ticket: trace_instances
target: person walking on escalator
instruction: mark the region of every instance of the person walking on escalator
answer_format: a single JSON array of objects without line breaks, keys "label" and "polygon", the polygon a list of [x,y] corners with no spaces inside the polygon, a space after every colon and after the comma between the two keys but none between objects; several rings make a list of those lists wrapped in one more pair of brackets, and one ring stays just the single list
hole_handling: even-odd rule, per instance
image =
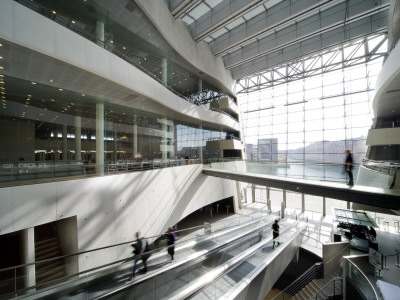
[{"label": "person walking on escalator", "polygon": [[168,230],[168,232],[166,234],[167,237],[168,253],[171,257],[171,263],[174,259],[174,253],[176,238],[176,236],[174,232],[173,233],[174,229],[173,227],[169,227]]},{"label": "person walking on escalator", "polygon": [[143,270],[143,274],[147,272],[147,266],[146,262],[148,258],[148,255],[144,253],[149,251],[148,247],[148,243],[146,239],[140,237],[140,231],[136,232],[136,238],[137,238],[136,242],[132,244],[133,249],[134,248],[133,252],[135,256],[134,257],[134,262],[132,272],[132,276],[128,279],[131,280],[135,277],[136,273],[136,267],[138,260],[142,260],[144,266]]},{"label": "person walking on escalator", "polygon": [[353,184],[354,186],[352,170],[353,166],[353,160],[352,155],[350,151],[351,150],[346,150],[346,154],[345,167],[346,172],[349,178],[349,182],[347,184],[352,186]]},{"label": "person walking on escalator", "polygon": [[[273,234],[273,247],[275,247],[275,239],[278,238],[279,234],[279,228],[280,228],[278,224],[278,220],[275,220],[275,222],[272,226]],[[276,241],[278,245],[280,244],[279,241]]]}]

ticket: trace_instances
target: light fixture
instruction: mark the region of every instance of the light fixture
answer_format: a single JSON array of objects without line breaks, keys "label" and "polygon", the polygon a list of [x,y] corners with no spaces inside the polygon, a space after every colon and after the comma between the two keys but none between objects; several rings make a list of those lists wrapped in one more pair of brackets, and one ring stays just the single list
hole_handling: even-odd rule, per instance
[{"label": "light fixture", "polygon": [[70,22],[73,24],[75,24],[75,21],[73,20]]},{"label": "light fixture", "polygon": [[2,45],[4,44],[0,43],[0,47],[4,46]]},{"label": "light fixture", "polygon": [[63,89],[61,88],[57,89],[60,91],[63,91]]},{"label": "light fixture", "polygon": [[80,94],[84,97],[86,96],[84,93]]},{"label": "light fixture", "polygon": [[0,66],[0,69],[4,69],[4,67],[2,66]]},{"label": "light fixture", "polygon": [[56,11],[53,10],[52,13],[55,14],[56,14]]},{"label": "light fixture", "polygon": [[113,40],[109,41],[113,44],[114,43]]},{"label": "light fixture", "polygon": [[127,47],[123,46],[123,50],[126,50],[126,48]]},{"label": "light fixture", "polygon": [[53,102],[55,102],[55,99],[49,99]]},{"label": "light fixture", "polygon": [[34,82],[31,82],[32,85],[36,85],[38,83]]},{"label": "light fixture", "polygon": [[0,59],[3,59],[2,55],[1,57],[0,55]]}]

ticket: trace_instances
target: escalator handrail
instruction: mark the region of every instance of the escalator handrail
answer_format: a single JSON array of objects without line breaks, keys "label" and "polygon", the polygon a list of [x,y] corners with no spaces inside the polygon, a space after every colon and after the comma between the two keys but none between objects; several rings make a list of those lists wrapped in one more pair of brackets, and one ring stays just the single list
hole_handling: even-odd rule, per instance
[{"label": "escalator handrail", "polygon": [[[171,296],[167,297],[170,299],[189,299],[199,293],[208,286],[220,278],[228,273],[242,263],[258,252],[272,242],[272,237],[270,237],[260,242],[239,254],[234,257],[222,265],[217,267],[211,271],[195,280],[191,284],[181,291],[171,297]],[[287,232],[295,226],[299,225],[302,221],[297,221],[281,231],[281,234]],[[302,229],[304,229],[304,225]]]}]

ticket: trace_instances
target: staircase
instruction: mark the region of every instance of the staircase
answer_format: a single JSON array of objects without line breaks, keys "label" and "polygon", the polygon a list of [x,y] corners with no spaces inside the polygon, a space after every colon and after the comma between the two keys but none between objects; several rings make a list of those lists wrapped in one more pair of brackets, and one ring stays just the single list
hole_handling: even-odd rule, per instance
[{"label": "staircase", "polygon": [[42,263],[38,263],[35,265],[36,277],[36,284],[39,285],[60,278],[64,277],[66,275],[65,270],[63,259],[51,259],[58,257],[62,255],[57,236],[56,229],[54,224],[45,224],[35,228],[35,261],[38,262],[44,260],[50,260]]},{"label": "staircase", "polygon": [[[320,288],[315,281],[315,279],[308,284],[301,290],[290,299],[298,300],[302,300],[315,299],[315,295],[320,291]],[[328,296],[326,296],[326,299],[328,299]]]}]

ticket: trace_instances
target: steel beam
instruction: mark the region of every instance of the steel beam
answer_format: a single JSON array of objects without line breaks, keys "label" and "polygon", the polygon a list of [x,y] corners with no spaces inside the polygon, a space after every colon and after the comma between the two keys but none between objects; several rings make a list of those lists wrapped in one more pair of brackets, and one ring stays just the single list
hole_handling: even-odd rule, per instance
[{"label": "steel beam", "polygon": [[226,68],[230,69],[254,60],[270,53],[288,48],[301,43],[306,44],[314,39],[319,38],[321,46],[331,41],[331,36],[340,35],[340,41],[349,40],[357,36],[379,30],[383,28],[387,28],[387,21],[389,5],[373,9],[361,14],[357,14],[349,18],[345,17],[346,8],[342,8],[336,12],[332,12],[328,17],[324,12],[314,16],[280,30],[243,47],[223,57]]},{"label": "steel beam", "polygon": [[178,18],[187,11],[189,10],[199,2],[201,1],[197,0],[184,0],[179,3],[171,10],[170,10],[173,17],[176,19]]},{"label": "steel beam", "polygon": [[240,1],[234,0],[225,0],[213,8],[208,12],[189,26],[192,32],[192,35],[197,42],[212,34],[219,30],[229,23],[237,19],[246,14],[255,8],[268,1],[266,0],[244,0]]},{"label": "steel beam", "polygon": [[[361,64],[387,56],[386,51],[378,51],[387,40],[387,35],[382,33],[381,39],[373,49],[368,49],[368,40],[374,36],[365,37],[356,44],[351,45],[347,44],[333,49],[328,49],[312,55],[302,57],[301,60],[288,63],[284,67],[280,66],[271,68],[266,71],[243,78],[237,81],[235,89],[236,93],[247,93],[268,88],[282,84],[341,69]],[[345,55],[345,49],[350,46],[356,45],[355,50],[363,48],[363,51],[353,51]],[[333,58],[338,56],[342,58],[340,61],[334,61]],[[285,69],[285,73],[281,72]]]}]

